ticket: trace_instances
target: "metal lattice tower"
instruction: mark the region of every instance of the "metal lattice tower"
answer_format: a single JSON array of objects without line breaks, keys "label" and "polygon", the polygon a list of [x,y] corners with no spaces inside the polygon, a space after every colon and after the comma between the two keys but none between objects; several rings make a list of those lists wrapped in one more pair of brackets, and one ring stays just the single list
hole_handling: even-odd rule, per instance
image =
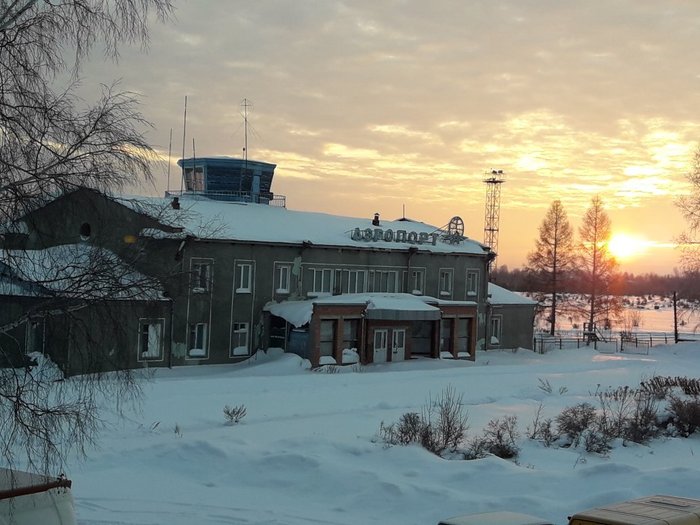
[{"label": "metal lattice tower", "polygon": [[504,178],[504,174],[502,170],[491,170],[489,176],[483,180],[487,187],[485,214],[484,229],[484,242],[494,253],[498,254],[498,238],[500,214],[500,205],[501,185],[505,182]]}]

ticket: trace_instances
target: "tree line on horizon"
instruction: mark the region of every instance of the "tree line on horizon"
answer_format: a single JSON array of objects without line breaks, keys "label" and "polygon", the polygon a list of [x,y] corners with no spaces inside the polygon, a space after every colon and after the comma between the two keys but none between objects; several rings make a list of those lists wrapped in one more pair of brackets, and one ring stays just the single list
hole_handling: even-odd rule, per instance
[{"label": "tree line on horizon", "polygon": [[[611,294],[621,296],[668,296],[677,291],[679,298],[695,301],[700,300],[700,273],[686,272],[675,269],[672,274],[659,274],[652,272],[638,274],[627,272],[616,273],[611,288]],[[526,266],[510,269],[506,264],[494,268],[491,272],[491,282],[513,291],[533,293],[541,292],[540,285]],[[576,278],[563,279],[561,293],[582,294],[586,292]]]}]

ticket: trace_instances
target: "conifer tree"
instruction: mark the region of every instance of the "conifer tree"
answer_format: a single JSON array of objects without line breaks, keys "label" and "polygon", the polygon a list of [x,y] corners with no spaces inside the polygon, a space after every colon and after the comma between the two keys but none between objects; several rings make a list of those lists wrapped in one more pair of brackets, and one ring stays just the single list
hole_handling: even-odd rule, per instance
[{"label": "conifer tree", "polygon": [[579,247],[578,267],[583,285],[589,296],[587,318],[588,316],[588,341],[594,338],[593,329],[600,320],[609,320],[610,316],[616,312],[617,307],[615,299],[609,295],[611,286],[618,264],[609,251],[608,246],[611,234],[611,222],[600,197],[594,196],[585,214],[579,229],[580,242]]},{"label": "conifer tree", "polygon": [[561,292],[564,278],[572,268],[575,259],[573,230],[569,222],[565,209],[559,200],[555,200],[551,205],[539,228],[539,236],[536,242],[535,250],[528,255],[529,270],[533,273],[543,288],[542,291],[551,294],[550,334],[554,335],[556,326],[557,304],[557,294]]}]

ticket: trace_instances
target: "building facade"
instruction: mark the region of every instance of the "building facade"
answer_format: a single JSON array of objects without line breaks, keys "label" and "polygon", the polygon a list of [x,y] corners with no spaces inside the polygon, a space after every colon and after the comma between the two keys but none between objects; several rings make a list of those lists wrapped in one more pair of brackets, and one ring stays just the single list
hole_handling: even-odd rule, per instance
[{"label": "building facade", "polygon": [[[263,184],[267,203],[259,203],[247,193],[207,194],[208,177],[202,174],[201,190],[171,194],[163,198],[115,198],[84,188],[62,196],[30,212],[3,235],[3,249],[38,250],[57,245],[78,244],[100,247],[132,265],[135,271],[158,281],[163,289],[162,306],[127,323],[130,342],[120,349],[132,366],[168,366],[229,363],[244,360],[258,350],[277,346],[308,358],[312,364],[394,362],[419,356],[475,359],[477,352],[489,348],[488,262],[493,255],[487,247],[457,232],[406,219],[386,221],[377,214],[367,218],[350,218],[318,213],[292,211],[269,203],[275,198]],[[191,160],[191,175],[195,178],[198,164]]]}]

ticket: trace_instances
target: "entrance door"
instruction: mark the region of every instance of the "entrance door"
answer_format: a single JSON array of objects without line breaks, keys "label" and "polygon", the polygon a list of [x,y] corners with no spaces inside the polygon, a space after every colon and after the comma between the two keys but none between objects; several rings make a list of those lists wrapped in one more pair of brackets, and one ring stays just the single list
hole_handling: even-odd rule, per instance
[{"label": "entrance door", "polygon": [[373,363],[380,363],[387,362],[387,344],[388,340],[387,333],[388,331],[385,329],[374,330],[374,346]]},{"label": "entrance door", "polygon": [[392,332],[392,361],[403,361],[405,358],[405,329],[393,329]]}]

